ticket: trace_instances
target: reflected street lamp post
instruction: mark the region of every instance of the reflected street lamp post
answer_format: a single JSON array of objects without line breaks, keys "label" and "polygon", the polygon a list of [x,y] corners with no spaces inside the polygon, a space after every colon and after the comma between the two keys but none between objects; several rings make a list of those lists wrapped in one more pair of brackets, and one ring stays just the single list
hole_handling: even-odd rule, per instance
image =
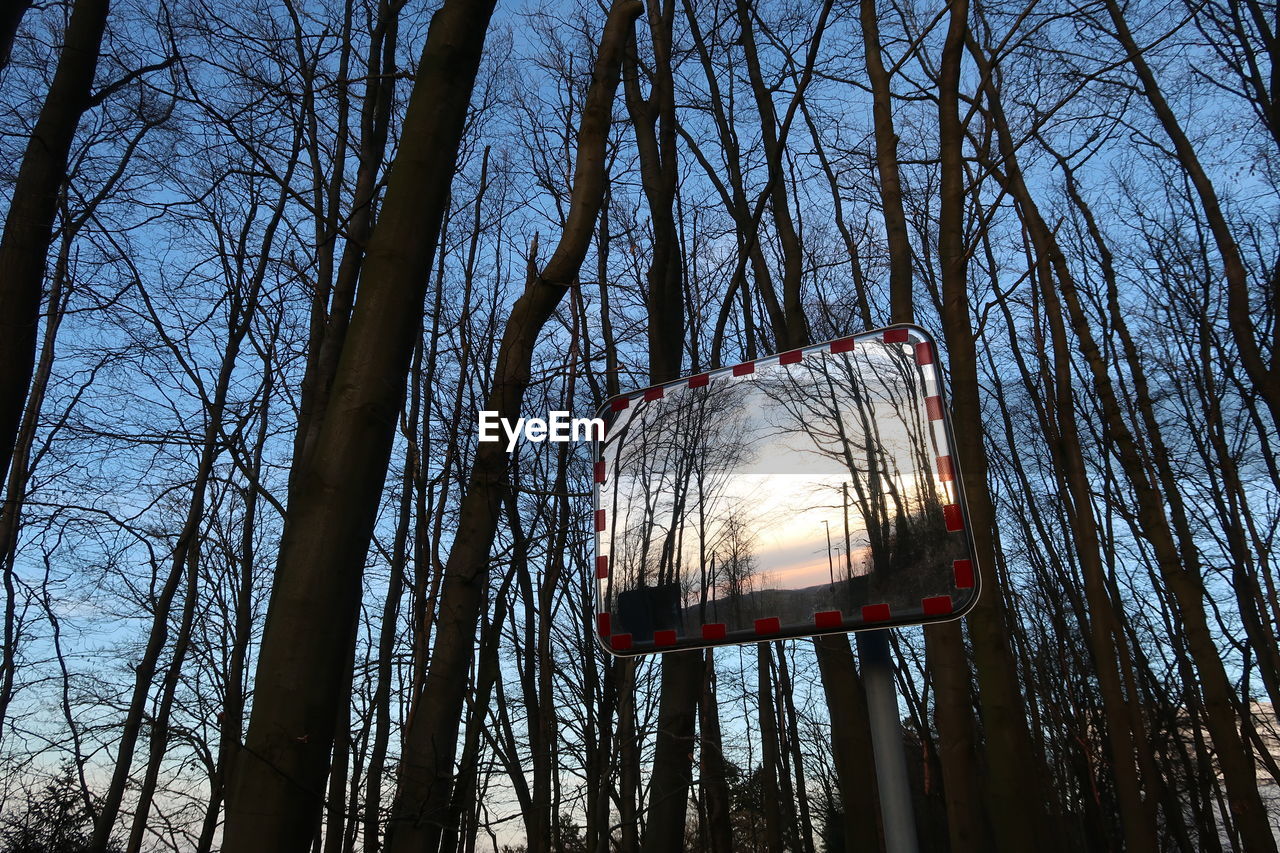
[{"label": "reflected street lamp post", "polygon": [[823,518],[822,522],[826,528],[827,552],[829,567],[830,582],[834,587],[834,563],[832,555],[832,546],[829,521]]}]

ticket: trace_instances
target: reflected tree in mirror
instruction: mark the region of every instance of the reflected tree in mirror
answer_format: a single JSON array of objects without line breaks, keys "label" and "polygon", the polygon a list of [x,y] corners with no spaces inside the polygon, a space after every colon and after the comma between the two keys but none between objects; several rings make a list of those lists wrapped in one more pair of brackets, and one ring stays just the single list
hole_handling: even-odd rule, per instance
[{"label": "reflected tree in mirror", "polygon": [[977,599],[977,577],[933,341],[919,328],[900,326],[814,346],[639,391],[606,403],[607,432],[596,454],[597,632],[607,649],[626,654],[956,619]]}]

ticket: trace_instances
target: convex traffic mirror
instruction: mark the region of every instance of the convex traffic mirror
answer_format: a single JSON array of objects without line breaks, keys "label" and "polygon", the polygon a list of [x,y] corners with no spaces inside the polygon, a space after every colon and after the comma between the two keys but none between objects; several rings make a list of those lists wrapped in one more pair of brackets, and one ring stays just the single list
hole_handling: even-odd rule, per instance
[{"label": "convex traffic mirror", "polygon": [[940,621],[963,615],[976,600],[979,579],[933,340],[919,327],[895,326],[689,377],[609,400],[601,411],[607,427],[595,455],[596,631],[605,648],[616,654],[633,654]]}]

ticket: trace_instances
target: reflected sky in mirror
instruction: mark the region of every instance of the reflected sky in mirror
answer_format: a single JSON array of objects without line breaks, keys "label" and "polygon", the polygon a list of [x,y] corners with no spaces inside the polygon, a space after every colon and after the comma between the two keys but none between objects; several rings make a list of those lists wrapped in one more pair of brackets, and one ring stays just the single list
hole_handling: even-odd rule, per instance
[{"label": "reflected sky in mirror", "polygon": [[864,627],[869,620],[912,621],[961,609],[974,591],[958,562],[971,560],[930,346],[918,332],[900,329],[823,345],[648,390],[616,405],[597,465],[597,611],[606,644],[620,651],[738,641]]}]

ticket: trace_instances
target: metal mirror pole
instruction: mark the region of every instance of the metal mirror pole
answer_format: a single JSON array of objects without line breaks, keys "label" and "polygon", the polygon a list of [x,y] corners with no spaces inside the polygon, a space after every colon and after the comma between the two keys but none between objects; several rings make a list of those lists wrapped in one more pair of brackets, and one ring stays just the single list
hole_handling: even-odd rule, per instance
[{"label": "metal mirror pole", "polygon": [[891,660],[888,629],[856,632],[862,679],[866,695],[885,842],[886,853],[917,853],[918,847],[907,768]]}]

